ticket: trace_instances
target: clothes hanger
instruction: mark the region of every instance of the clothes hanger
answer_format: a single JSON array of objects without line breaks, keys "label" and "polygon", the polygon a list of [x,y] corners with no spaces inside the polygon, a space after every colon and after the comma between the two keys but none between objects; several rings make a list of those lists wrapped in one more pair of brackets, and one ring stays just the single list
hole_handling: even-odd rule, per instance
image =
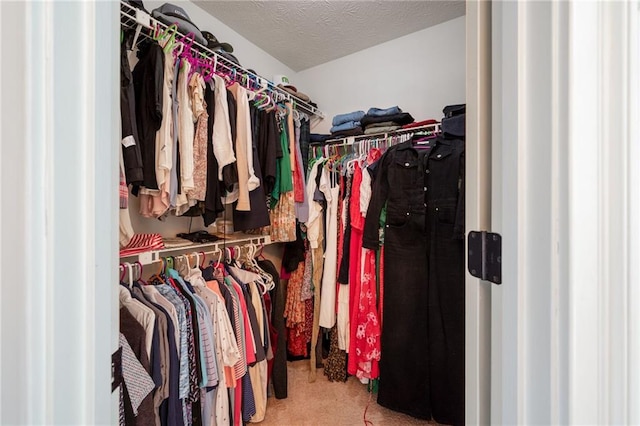
[{"label": "clothes hanger", "polygon": [[143,266],[141,262],[137,261],[134,264],[138,267],[138,271],[139,273],[137,281],[144,285],[148,284],[142,279],[143,275]]},{"label": "clothes hanger", "polygon": [[119,282],[123,282],[124,277],[126,272],[125,265],[121,263],[119,266],[119,268],[121,272],[119,280]]},{"label": "clothes hanger", "polygon": [[210,81],[213,77],[214,71],[214,67],[212,66],[210,58],[206,57],[203,53],[200,53],[201,57],[199,58],[199,62],[198,64],[201,70],[201,73],[204,80],[206,82]]},{"label": "clothes hanger", "polygon": [[220,268],[221,266],[221,262],[223,254],[223,251],[218,248],[218,257],[216,262],[214,266],[216,268]]},{"label": "clothes hanger", "polygon": [[164,31],[158,34],[157,38],[153,37],[163,49],[165,52],[169,52],[174,48],[175,40],[178,28],[176,24],[169,25]]},{"label": "clothes hanger", "polygon": [[165,259],[163,258],[159,258],[161,259],[157,260],[161,262],[161,266],[160,270],[149,278],[149,282],[151,282],[154,280],[156,280],[163,284],[165,284],[166,283],[163,277],[165,269]]},{"label": "clothes hanger", "polygon": [[128,271],[128,284],[130,290],[132,289],[133,285],[133,268],[131,264],[127,262],[125,264],[127,265]]}]

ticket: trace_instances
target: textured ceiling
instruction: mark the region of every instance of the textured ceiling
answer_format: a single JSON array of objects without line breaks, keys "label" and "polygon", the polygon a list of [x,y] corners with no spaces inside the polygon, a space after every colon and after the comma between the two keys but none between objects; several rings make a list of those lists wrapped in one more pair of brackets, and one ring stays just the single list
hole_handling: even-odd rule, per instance
[{"label": "textured ceiling", "polygon": [[455,18],[465,14],[465,4],[464,0],[436,1],[423,0],[419,1],[344,1],[326,0],[304,1],[222,1],[194,1],[202,8],[268,53],[296,71],[300,71]]}]

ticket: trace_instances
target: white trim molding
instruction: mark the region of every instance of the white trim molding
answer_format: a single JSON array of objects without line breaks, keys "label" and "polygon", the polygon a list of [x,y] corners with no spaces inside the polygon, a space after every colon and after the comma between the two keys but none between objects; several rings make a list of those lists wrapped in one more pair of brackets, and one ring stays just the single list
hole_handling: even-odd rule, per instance
[{"label": "white trim molding", "polygon": [[[489,230],[491,217],[491,35],[491,2],[466,2],[466,28],[467,82],[466,93],[467,101],[466,146],[465,150],[467,182],[465,186],[466,222],[467,230]],[[491,374],[491,284],[467,274],[465,281],[465,378],[465,424],[488,424],[490,420]]]},{"label": "white trim molding", "polygon": [[499,424],[640,424],[640,373],[638,365],[640,357],[640,272],[640,189],[638,125],[638,2],[585,2],[548,1],[493,2],[493,59],[492,228],[503,235],[503,285],[492,290],[492,383],[491,423]]},{"label": "white trim molding", "polygon": [[117,420],[116,401],[110,390],[110,354],[117,346],[118,315],[117,290],[117,183],[119,132],[119,93],[118,2],[40,2],[0,2],[0,37],[7,42],[0,45],[2,56],[0,90],[0,194],[3,200],[0,210],[0,268],[2,275],[0,290],[0,324],[2,339],[0,355],[0,424],[109,424]]},{"label": "white trim molding", "polygon": [[[638,229],[640,218],[637,214],[639,182],[637,174],[638,156],[637,138],[638,60],[637,2],[574,2],[570,10],[570,100],[571,104],[569,145],[570,200],[570,327],[571,331],[569,349],[570,398],[569,417],[571,423],[638,424],[638,362],[637,351],[639,326],[636,311],[640,305],[638,295],[638,257]],[[633,360],[631,349],[637,350]]]}]

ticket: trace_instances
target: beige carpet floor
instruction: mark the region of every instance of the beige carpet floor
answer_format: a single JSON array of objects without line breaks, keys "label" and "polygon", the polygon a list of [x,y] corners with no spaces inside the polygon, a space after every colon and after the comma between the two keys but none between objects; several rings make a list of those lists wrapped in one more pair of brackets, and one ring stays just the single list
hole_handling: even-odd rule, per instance
[{"label": "beige carpet floor", "polygon": [[361,384],[355,377],[349,377],[347,382],[330,382],[324,374],[322,369],[317,369],[317,377],[314,383],[308,383],[309,369],[309,360],[288,362],[288,398],[279,400],[271,396],[268,400],[266,415],[264,421],[260,423],[261,426],[344,425],[364,425],[364,410],[368,406],[366,417],[369,422],[367,426],[392,425],[433,425],[438,423],[416,419],[406,415],[392,411],[380,406],[376,402],[375,395],[370,396],[365,385]]}]

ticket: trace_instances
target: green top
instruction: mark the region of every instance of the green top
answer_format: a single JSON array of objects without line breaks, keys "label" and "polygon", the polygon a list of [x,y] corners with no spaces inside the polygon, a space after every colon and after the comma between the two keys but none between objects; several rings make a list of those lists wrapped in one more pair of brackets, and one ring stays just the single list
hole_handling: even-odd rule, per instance
[{"label": "green top", "polygon": [[276,161],[276,172],[274,188],[272,192],[271,206],[272,210],[277,204],[282,193],[293,191],[293,178],[290,160],[289,145],[289,141],[287,136],[286,127],[280,132],[280,140],[283,156]]}]

